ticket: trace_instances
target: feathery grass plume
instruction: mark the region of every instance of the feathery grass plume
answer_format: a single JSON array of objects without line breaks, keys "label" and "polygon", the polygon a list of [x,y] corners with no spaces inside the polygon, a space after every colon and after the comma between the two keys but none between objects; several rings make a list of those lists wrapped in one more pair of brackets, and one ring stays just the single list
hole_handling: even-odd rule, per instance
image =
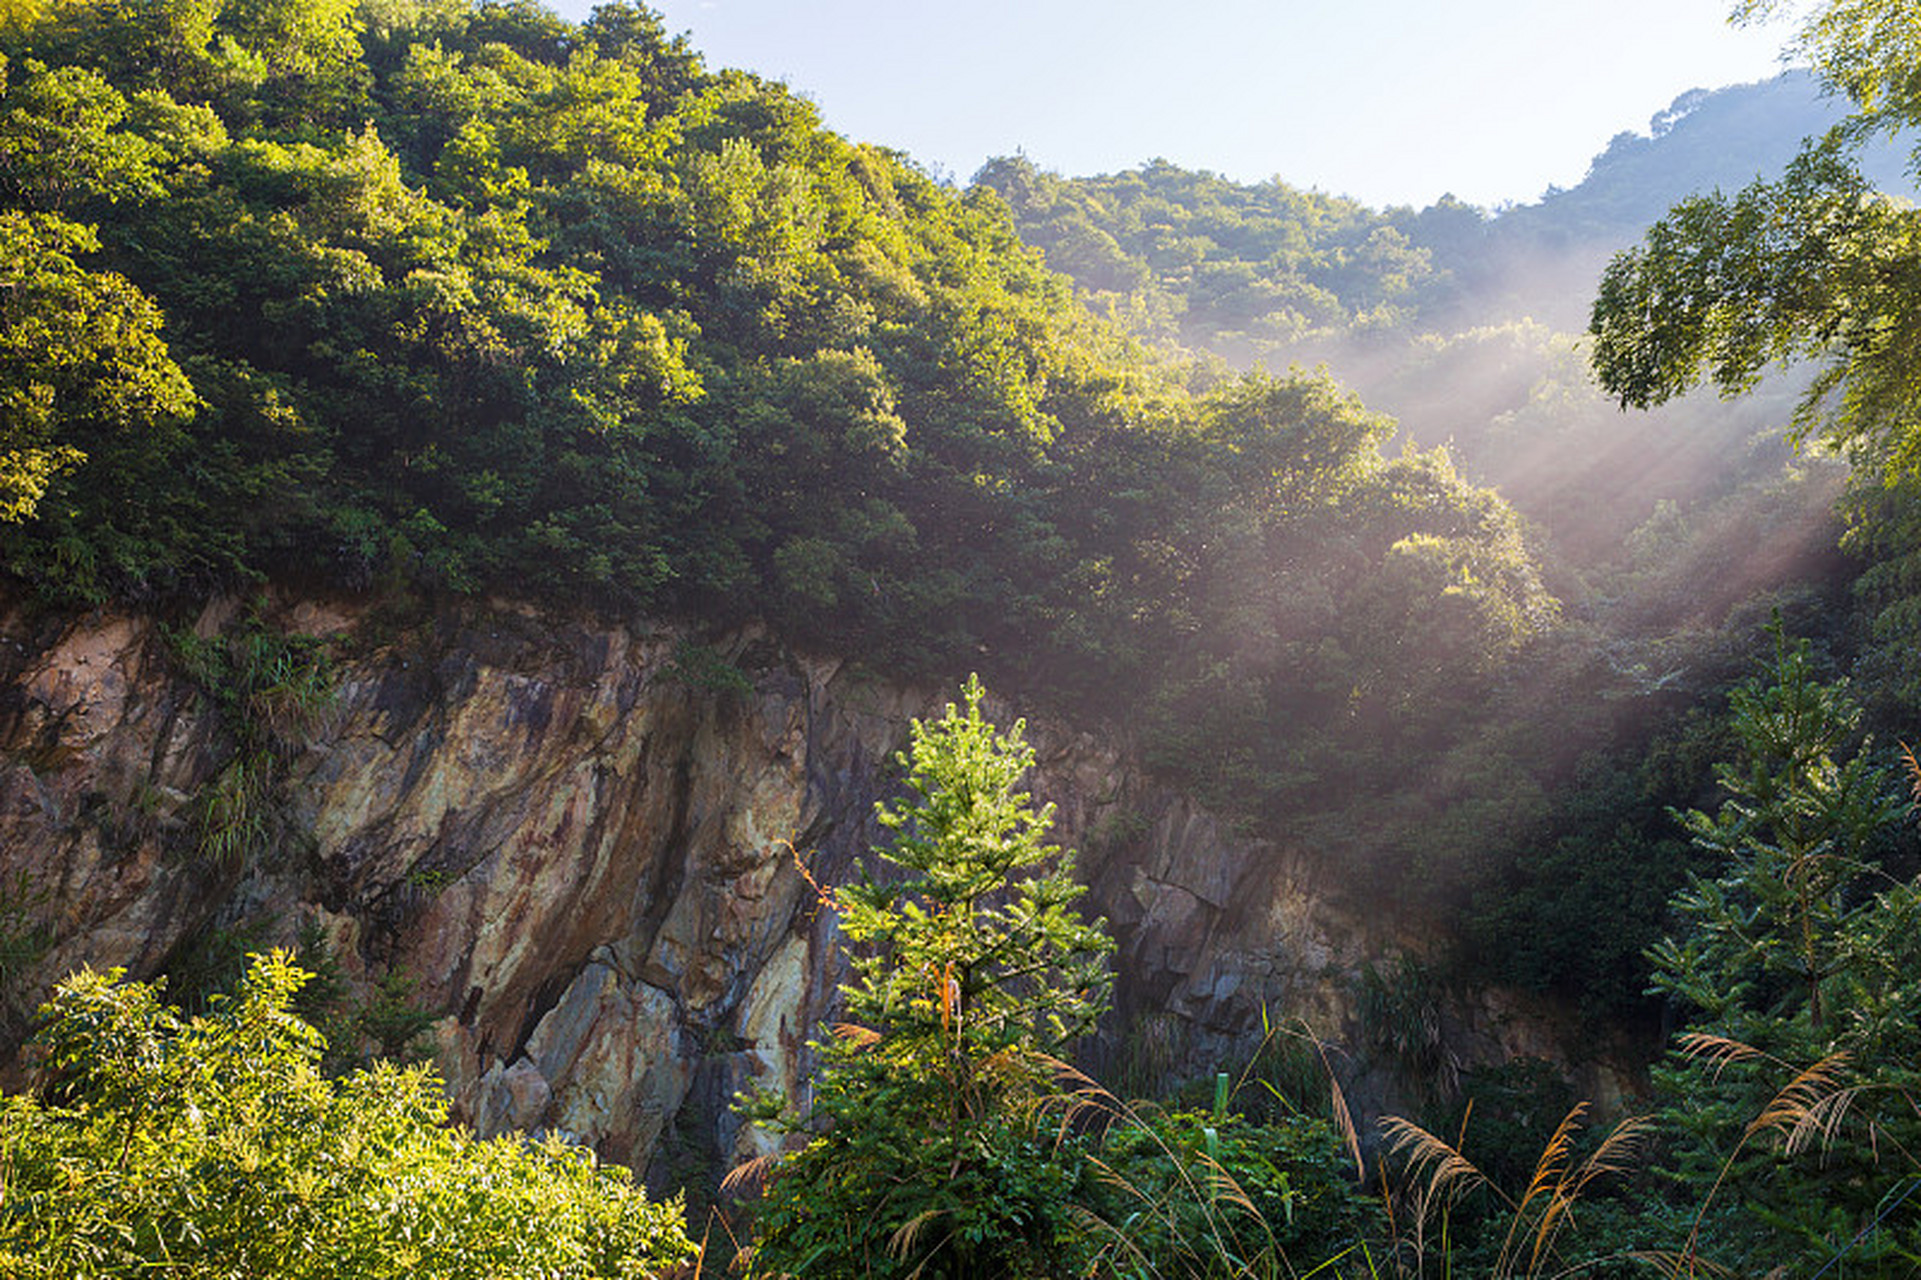
[{"label": "feathery grass plume", "polygon": [[1411,1180],[1425,1179],[1419,1199],[1423,1204],[1451,1203],[1480,1186],[1493,1186],[1484,1173],[1453,1145],[1405,1117],[1387,1116],[1380,1121],[1392,1155],[1409,1154],[1405,1173]]},{"label": "feathery grass plume", "polygon": [[[903,1223],[889,1238],[888,1249],[890,1256],[904,1261],[913,1254],[923,1228],[930,1222],[946,1216],[946,1209],[930,1208],[922,1211]],[[928,1251],[922,1255],[922,1260],[910,1274],[909,1280],[920,1275],[938,1249]]]},{"label": "feathery grass plume", "polygon": [[857,1049],[864,1049],[879,1043],[882,1038],[880,1033],[872,1029],[856,1024],[843,1022],[834,1024],[830,1029],[832,1035],[837,1039]]},{"label": "feathery grass plume", "polygon": [[1329,1070],[1330,1106],[1335,1116],[1337,1125],[1349,1153],[1355,1164],[1358,1177],[1365,1177],[1365,1164],[1361,1151],[1357,1128],[1339,1081]]},{"label": "feathery grass plume", "polygon": [[1624,1174],[1642,1158],[1647,1140],[1653,1129],[1652,1118],[1643,1114],[1625,1118],[1613,1127],[1597,1149],[1582,1163],[1574,1188],[1577,1193],[1584,1192],[1590,1183],[1599,1177]]},{"label": "feathery grass plume", "polygon": [[[1789,1156],[1798,1155],[1809,1149],[1818,1140],[1824,1150],[1832,1146],[1857,1098],[1867,1090],[1865,1086],[1855,1085],[1839,1089],[1813,1101],[1794,1122],[1782,1150]],[[1877,1135],[1877,1128],[1870,1123],[1869,1135],[1871,1146]]]},{"label": "feathery grass plume", "polygon": [[1405,1117],[1385,1116],[1380,1122],[1391,1155],[1408,1154],[1403,1174],[1407,1183],[1417,1184],[1412,1192],[1411,1239],[1404,1239],[1392,1210],[1397,1198],[1386,1181],[1385,1165],[1382,1171],[1382,1196],[1390,1214],[1394,1256],[1398,1258],[1411,1249],[1416,1275],[1425,1274],[1429,1226],[1439,1216],[1444,1242],[1447,1238],[1449,1214],[1456,1203],[1481,1186],[1499,1193],[1483,1172],[1460,1152],[1458,1144],[1451,1144]]},{"label": "feathery grass plume", "polygon": [[1791,1141],[1796,1130],[1808,1123],[1815,1110],[1831,1102],[1846,1089],[1842,1079],[1850,1056],[1846,1050],[1838,1050],[1803,1069],[1779,1092],[1746,1127],[1746,1136],[1768,1130],[1778,1130]]},{"label": "feathery grass plume", "polygon": [[1532,1227],[1532,1244],[1527,1275],[1537,1275],[1551,1254],[1553,1243],[1571,1222],[1573,1208],[1593,1181],[1603,1176],[1623,1173],[1638,1157],[1652,1125],[1647,1117],[1635,1116],[1621,1120],[1586,1159],[1570,1167],[1573,1135],[1587,1106],[1582,1102],[1570,1111],[1555,1132],[1541,1158],[1510,1230],[1510,1240],[1515,1240],[1515,1231],[1525,1220],[1529,1204],[1546,1198]]},{"label": "feathery grass plume", "polygon": [[[1806,1146],[1805,1136],[1796,1141],[1803,1128],[1821,1128],[1831,1119],[1837,1126],[1847,1104],[1840,1101],[1844,1094],[1857,1093],[1841,1084],[1841,1073],[1849,1054],[1838,1051],[1799,1071],[1751,1120],[1724,1161],[1696,1213],[1681,1258],[1699,1262],[1700,1235],[1710,1207],[1747,1144],[1758,1133],[1774,1130],[1785,1134],[1784,1150],[1791,1145],[1796,1151]],[[1708,1042],[1703,1054],[1721,1054],[1720,1063],[1760,1057],[1778,1063],[1779,1059],[1721,1037],[1689,1036],[1683,1041]],[[1683,1051],[1692,1054],[1694,1046],[1688,1043]]]},{"label": "feathery grass plume", "polygon": [[1702,1059],[1713,1067],[1717,1080],[1724,1069],[1733,1063],[1763,1059],[1783,1065],[1779,1060],[1751,1046],[1728,1037],[1700,1032],[1683,1032],[1676,1039],[1684,1060]]},{"label": "feathery grass plume", "polygon": [[1567,1204],[1567,1190],[1571,1182],[1570,1161],[1575,1133],[1579,1131],[1586,1103],[1577,1103],[1559,1123],[1542,1150],[1528,1184],[1514,1210],[1497,1265],[1497,1274],[1507,1272],[1517,1244],[1525,1235],[1522,1228],[1528,1221],[1529,1207],[1539,1205],[1529,1269],[1530,1275],[1538,1269],[1540,1257],[1554,1224]]},{"label": "feathery grass plume", "polygon": [[1735,1274],[1728,1268],[1687,1254],[1666,1250],[1635,1250],[1623,1255],[1628,1259],[1651,1267],[1659,1274],[1679,1280],[1701,1277],[1731,1277]]},{"label": "feathery grass plume", "polygon": [[1418,1274],[1425,1274],[1429,1224],[1438,1212],[1443,1222],[1443,1248],[1447,1250],[1446,1215],[1467,1193],[1484,1186],[1509,1209],[1509,1224],[1492,1273],[1494,1280],[1520,1275],[1538,1277],[1554,1255],[1555,1243],[1570,1223],[1575,1206],[1597,1178],[1624,1172],[1637,1157],[1651,1126],[1646,1117],[1629,1117],[1616,1124],[1592,1153],[1580,1161],[1574,1160],[1575,1140],[1588,1104],[1580,1102],[1564,1116],[1543,1148],[1527,1184],[1518,1200],[1504,1192],[1461,1152],[1459,1143],[1451,1144],[1404,1117],[1385,1117],[1381,1123],[1393,1155],[1407,1154],[1406,1177],[1417,1185],[1412,1198],[1414,1213],[1412,1248]]},{"label": "feathery grass plume", "polygon": [[728,1194],[750,1195],[758,1194],[772,1168],[779,1163],[779,1153],[768,1153],[747,1160],[731,1169],[723,1178],[720,1185],[722,1192]]}]

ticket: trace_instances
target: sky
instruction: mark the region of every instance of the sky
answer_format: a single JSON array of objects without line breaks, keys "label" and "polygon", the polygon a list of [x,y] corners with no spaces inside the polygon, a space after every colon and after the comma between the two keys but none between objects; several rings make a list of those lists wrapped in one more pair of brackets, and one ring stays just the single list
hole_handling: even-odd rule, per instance
[{"label": "sky", "polygon": [[[687,33],[710,67],[741,67],[785,82],[817,104],[828,127],[851,138],[904,150],[931,171],[964,182],[988,158],[1020,151],[1040,167],[1072,176],[1114,172],[1157,157],[1247,183],[1272,178],[1377,205],[1427,205],[1446,192],[1486,208],[1535,200],[1551,185],[1573,186],[1615,133],[1646,130],[1649,118],[1686,90],[1755,81],[1777,73],[1788,28],[1729,26],[1730,0],[1179,0],[651,0],[673,34]],[[563,0],[554,6],[571,19],[585,17],[593,0]]]}]

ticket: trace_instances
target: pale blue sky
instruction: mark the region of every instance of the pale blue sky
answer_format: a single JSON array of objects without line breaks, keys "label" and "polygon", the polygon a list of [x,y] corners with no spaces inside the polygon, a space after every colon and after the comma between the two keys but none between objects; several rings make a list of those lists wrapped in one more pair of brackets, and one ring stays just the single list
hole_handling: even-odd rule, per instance
[{"label": "pale blue sky", "polygon": [[[673,33],[688,32],[711,66],[739,66],[785,81],[818,104],[829,127],[854,138],[896,147],[963,182],[988,157],[1023,149],[1038,165],[1072,175],[1114,171],[1156,156],[1248,182],[1271,177],[1376,204],[1427,204],[1446,191],[1481,205],[1534,200],[1549,184],[1573,185],[1614,133],[1637,130],[1682,91],[1762,79],[1778,70],[1783,27],[1730,28],[1723,0],[1053,0],[652,0]],[[593,0],[565,0],[555,6],[570,18],[585,16]]]}]

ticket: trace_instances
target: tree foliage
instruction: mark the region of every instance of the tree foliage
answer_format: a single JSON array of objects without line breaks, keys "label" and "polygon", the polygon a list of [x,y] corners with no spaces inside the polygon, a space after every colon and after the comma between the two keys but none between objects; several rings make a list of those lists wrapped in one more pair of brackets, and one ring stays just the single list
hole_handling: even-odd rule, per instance
[{"label": "tree foliage", "polygon": [[1627,406],[1644,408],[1665,401],[1705,378],[1730,395],[1752,389],[1768,368],[1806,358],[1823,361],[1797,412],[1798,430],[1859,449],[1895,472],[1915,466],[1916,426],[1912,406],[1920,372],[1911,363],[1917,321],[1910,298],[1917,262],[1916,224],[1908,210],[1871,190],[1835,136],[1804,150],[1778,182],[1758,182],[1731,198],[1718,195],[1690,198],[1650,230],[1643,245],[1616,258],[1602,281],[1594,312],[1594,364],[1602,382]]},{"label": "tree foliage", "polygon": [[1111,981],[1104,958],[1112,946],[1100,922],[1084,922],[1072,906],[1085,890],[1074,880],[1072,855],[1044,842],[1052,806],[1036,809],[1018,788],[1034,759],[1018,721],[1004,736],[983,718],[981,684],[971,679],[940,720],[913,723],[911,749],[899,756],[912,802],[877,810],[881,823],[898,834],[880,857],[906,875],[868,876],[834,894],[841,926],[853,947],[853,982],[844,988],[849,1022],[818,1047],[824,1059],[805,1129],[817,1136],[775,1171],[760,1214],[754,1268],[761,1275],[1041,1276],[1061,1273],[1062,1250],[1085,1249],[1070,1212],[1089,1173],[1082,1144],[1050,1118],[1062,1051],[1105,1010]]},{"label": "tree foliage", "polygon": [[162,1000],[159,987],[83,970],[63,983],[41,1015],[41,1086],[0,1101],[0,1166],[6,1169],[6,1196],[0,1200],[0,1271],[29,1280],[87,1276],[466,1277],[485,1275],[628,1278],[660,1274],[691,1253],[677,1202],[652,1203],[623,1171],[553,1137],[536,1142],[516,1135],[484,1142],[447,1124],[447,1103],[428,1069],[380,1063],[333,1081],[321,1075],[321,1037],[288,1009],[307,975],[277,954],[254,957],[236,993],[212,998],[207,1014],[184,1019]]},{"label": "tree foliage", "polygon": [[[1875,131],[1911,129],[1921,111],[1914,89],[1921,52],[1909,7],[1880,0],[1833,0],[1810,11],[1797,46],[1827,83],[1853,100],[1857,113],[1820,140],[1811,140],[1778,181],[1757,181],[1731,198],[1718,193],[1686,199],[1651,229],[1642,245],[1615,258],[1603,279],[1591,320],[1596,374],[1624,406],[1647,407],[1707,379],[1729,395],[1749,390],[1768,367],[1807,358],[1820,362],[1798,413],[1799,430],[1858,451],[1894,474],[1921,466],[1921,425],[1913,416],[1921,374],[1913,359],[1921,323],[1912,301],[1921,261],[1921,223],[1912,209],[1873,192],[1853,154]],[[1737,8],[1737,17],[1763,16],[1777,6],[1754,0]]]},{"label": "tree foliage", "polygon": [[1036,809],[1018,787],[1034,764],[1021,721],[1002,735],[982,716],[983,687],[972,678],[962,689],[963,702],[932,723],[913,722],[909,750],[898,758],[914,803],[877,809],[879,823],[898,834],[883,856],[910,874],[906,885],[867,878],[840,891],[841,926],[848,939],[874,949],[853,959],[856,981],[848,991],[848,1013],[911,1055],[938,1051],[962,1063],[982,1063],[1010,1049],[1052,1056],[1086,1033],[1106,1008],[1111,979],[1103,959],[1112,946],[1100,922],[1083,923],[1071,906],[1085,891],[1073,878],[1073,856],[1043,842],[1052,822],[1052,805]]},{"label": "tree foliage", "polygon": [[1808,642],[1789,640],[1776,624],[1776,656],[1767,672],[1736,693],[1730,711],[1741,755],[1717,770],[1726,797],[1715,812],[1687,812],[1684,825],[1716,864],[1675,898],[1681,929],[1652,949],[1656,987],[1684,1009],[1689,1028],[1656,1076],[1671,1144],[1667,1170],[1685,1189],[1695,1216],[1685,1239],[1668,1244],[1746,1275],[1784,1265],[1799,1272],[1844,1260],[1852,1267],[1915,1259],[1921,1216],[1894,1198],[1921,1174],[1916,1162],[1917,1026],[1921,1024],[1920,886],[1883,873],[1879,861],[1908,810],[1870,746],[1855,741],[1859,713],[1843,685],[1817,682]]},{"label": "tree foliage", "polygon": [[1159,160],[1123,173],[1071,180],[1040,170],[1023,156],[991,159],[973,178],[1005,199],[1025,241],[1044,251],[1050,266],[1071,276],[1096,308],[1155,337],[1236,360],[1293,358],[1306,343],[1355,330],[1376,330],[1409,322],[1421,304],[1438,298],[1445,284],[1429,253],[1393,217],[1346,199],[1294,188],[1276,179],[1247,187]]},{"label": "tree foliage", "polygon": [[160,315],[151,301],[119,274],[86,270],[76,259],[99,245],[90,229],[51,213],[0,212],[0,522],[20,523],[31,518],[56,476],[78,467],[107,440],[134,449],[154,446],[193,413],[194,400],[189,382],[160,339]]}]

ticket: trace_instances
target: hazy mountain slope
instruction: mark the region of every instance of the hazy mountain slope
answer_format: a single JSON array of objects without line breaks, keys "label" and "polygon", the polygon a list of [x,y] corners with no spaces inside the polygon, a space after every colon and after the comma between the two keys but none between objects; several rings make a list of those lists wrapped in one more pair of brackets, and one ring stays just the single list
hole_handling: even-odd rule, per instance
[{"label": "hazy mountain slope", "polygon": [[[1041,172],[1020,158],[993,161],[976,178],[1006,199],[1023,236],[1071,275],[1086,298],[1155,340],[1242,363],[1326,365],[1421,444],[1449,443],[1469,476],[1496,487],[1536,522],[1564,565],[1577,568],[1619,558],[1626,535],[1665,502],[1715,500],[1778,469],[1782,454],[1762,443],[1783,418],[1781,400],[1764,397],[1734,408],[1696,401],[1657,414],[1623,417],[1594,392],[1577,343],[1600,267],[1674,201],[1706,186],[1738,184],[1781,167],[1809,133],[1827,129],[1843,114],[1803,72],[1755,84],[1682,95],[1641,134],[1622,133],[1593,163],[1583,183],[1530,204],[1489,213],[1446,199],[1424,210],[1375,210],[1275,181],[1243,186],[1159,160],[1127,173],[1075,180]],[[1869,170],[1892,184],[1901,181],[1902,157],[1886,146],[1869,150]]]},{"label": "hazy mountain slope", "polygon": [[[1373,813],[1362,841],[1403,846],[1390,863],[1425,867],[1436,886],[1472,887],[1488,948],[1477,964],[1590,989],[1597,973],[1617,1010],[1639,988],[1640,957],[1686,859],[1664,814],[1704,785],[1715,720],[1685,715],[1741,675],[1768,609],[1782,604],[1798,626],[1838,636],[1847,627],[1839,519],[1832,513],[1846,470],[1831,460],[1795,459],[1781,438],[1792,400],[1784,386],[1731,405],[1696,397],[1652,414],[1625,415],[1594,389],[1579,335],[1600,267],[1671,203],[1703,184],[1739,183],[1777,166],[1842,114],[1798,74],[1717,92],[1684,94],[1642,134],[1617,137],[1578,187],[1494,213],[1446,200],[1424,210],[1374,210],[1274,181],[1244,186],[1159,161],[1126,173],[1076,180],[1038,172],[1021,159],[994,161],[978,177],[1007,200],[1023,235],[1073,275],[1087,300],[1156,341],[1238,363],[1322,363],[1421,446],[1446,444],[1466,476],[1494,487],[1522,513],[1563,611],[1553,640],[1504,670],[1493,711],[1439,763],[1410,764],[1402,785],[1412,811],[1442,816],[1403,824]],[[1650,877],[1654,891],[1632,902],[1618,896],[1623,874]],[[1900,164],[1882,151],[1881,172],[1898,178]]]}]

